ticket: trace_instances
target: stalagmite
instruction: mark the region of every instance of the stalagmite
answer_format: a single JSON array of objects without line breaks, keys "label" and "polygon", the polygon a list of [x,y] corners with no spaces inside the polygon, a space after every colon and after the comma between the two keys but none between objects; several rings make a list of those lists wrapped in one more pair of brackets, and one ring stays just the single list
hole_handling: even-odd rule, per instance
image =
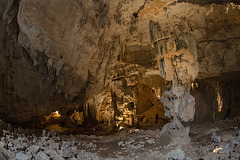
[{"label": "stalagmite", "polygon": [[[197,57],[196,41],[193,35],[189,33],[185,33],[175,34],[172,31],[170,36],[167,31],[163,31],[160,26],[158,22],[149,21],[149,25],[151,38],[153,45],[155,49],[156,57],[160,71],[160,75],[168,81],[172,81],[172,85],[170,90],[164,91],[161,100],[163,102],[165,110],[165,116],[166,116],[172,119],[170,124],[165,125],[161,133],[161,136],[166,138],[166,136],[170,139],[169,143],[174,143],[175,139],[186,137],[188,137],[189,128],[185,128],[180,121],[187,122],[193,120],[195,111],[194,104],[195,106],[195,98],[190,94],[190,90],[191,84],[197,76],[199,68],[198,66]],[[181,130],[182,136],[178,134]],[[170,135],[166,135],[170,131]]]}]

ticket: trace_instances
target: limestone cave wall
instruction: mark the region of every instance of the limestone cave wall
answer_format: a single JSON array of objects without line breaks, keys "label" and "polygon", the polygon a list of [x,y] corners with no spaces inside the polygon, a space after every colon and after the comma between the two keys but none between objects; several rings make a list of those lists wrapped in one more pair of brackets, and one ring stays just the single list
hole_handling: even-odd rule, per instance
[{"label": "limestone cave wall", "polygon": [[[204,3],[198,3],[197,1],[145,0],[70,0],[60,1],[54,0],[50,1],[44,0],[1,0],[0,5],[0,114],[5,121],[18,123],[38,121],[42,116],[47,115],[54,111],[58,110],[63,114],[71,114],[75,110],[83,112],[85,119],[91,122],[97,122],[111,126],[122,124],[130,126],[151,122],[157,112],[165,122],[164,112],[162,103],[158,100],[158,96],[162,96],[162,92],[158,92],[158,88],[162,91],[169,89],[171,84],[160,77],[161,73],[157,62],[156,47],[154,48],[155,42],[150,39],[159,32],[151,32],[151,22],[161,30],[162,38],[167,40],[159,51],[165,50],[169,53],[175,53],[182,49],[189,49],[195,53],[193,58],[198,64],[197,70],[193,69],[190,74],[196,76],[200,81],[207,78],[220,76],[229,77],[223,73],[236,72],[240,70],[240,45],[240,7],[237,1],[217,3],[209,0]],[[196,121],[206,120],[212,113],[212,105],[216,105],[214,99],[215,89],[213,85],[206,90],[207,83],[199,82],[199,89],[193,92],[196,102]],[[180,71],[183,65],[193,60],[185,54],[183,58],[177,58],[176,65]],[[223,94],[225,98],[231,97],[231,92],[240,94],[228,87],[230,82],[225,83]],[[227,102],[234,106],[238,105],[237,100],[233,103]],[[187,38],[180,35],[190,35],[191,38]]]},{"label": "limestone cave wall", "polygon": [[[216,120],[231,119],[240,116],[239,111],[239,102],[237,97],[238,97],[240,93],[239,86],[239,72],[230,72],[214,77],[210,77],[202,79],[197,79],[191,91],[196,100],[196,106],[195,104],[196,112],[194,120],[195,123],[203,123],[207,121],[214,121],[213,115],[214,111],[216,115]],[[228,110],[230,110],[230,113],[228,113]],[[197,88],[195,84],[196,84],[197,82]]]}]

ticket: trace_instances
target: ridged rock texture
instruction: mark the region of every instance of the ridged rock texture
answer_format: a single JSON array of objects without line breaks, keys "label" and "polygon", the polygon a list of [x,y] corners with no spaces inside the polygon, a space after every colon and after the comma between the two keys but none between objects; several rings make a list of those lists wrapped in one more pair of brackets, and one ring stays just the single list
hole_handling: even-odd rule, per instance
[{"label": "ridged rock texture", "polygon": [[[240,13],[240,7],[238,2],[227,3],[223,1],[216,3],[209,0],[200,2],[196,1],[140,0],[66,0],[62,1],[54,0],[15,0],[1,0],[0,6],[0,115],[3,120],[17,123],[37,121],[45,115],[57,110],[61,113],[70,115],[76,110],[83,112],[85,118],[90,122],[100,122],[109,126],[124,125],[132,126],[139,123],[143,123],[137,115],[150,115],[146,113],[155,106],[155,109],[145,122],[148,123],[158,112],[165,120],[163,106],[156,95],[156,91],[158,87],[163,91],[171,90],[168,83],[174,79],[173,75],[189,88],[187,93],[190,99],[195,99],[189,94],[190,86],[195,78],[201,81],[206,78],[219,76],[240,71]],[[166,61],[175,61],[174,68],[165,65],[166,70],[162,73],[161,58],[157,53],[169,53],[175,56],[180,51],[184,54],[167,58]],[[189,110],[182,110],[180,117],[184,122],[193,118],[194,112],[194,104]],[[159,27],[160,32],[152,33],[154,27]],[[164,39],[155,42],[154,36]],[[162,43],[162,47],[156,48],[156,43]],[[152,29],[150,23],[155,25]],[[200,101],[196,100],[196,105]]]}]

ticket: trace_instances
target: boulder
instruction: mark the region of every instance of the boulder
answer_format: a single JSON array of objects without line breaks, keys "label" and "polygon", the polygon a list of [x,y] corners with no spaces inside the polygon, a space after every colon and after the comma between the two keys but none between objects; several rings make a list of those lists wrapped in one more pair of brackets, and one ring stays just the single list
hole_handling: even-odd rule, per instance
[{"label": "boulder", "polygon": [[77,158],[78,159],[88,159],[89,160],[90,159],[99,160],[99,158],[97,154],[95,153],[87,152],[84,150],[82,150],[78,153]]},{"label": "boulder", "polygon": [[176,149],[171,151],[166,155],[166,160],[170,160],[168,159],[175,160],[183,160],[185,156],[184,152],[180,149]]},{"label": "boulder", "polygon": [[67,148],[65,147],[61,147],[61,150],[59,152],[60,156],[61,156],[65,158],[70,158],[75,157],[73,153]]},{"label": "boulder", "polygon": [[67,148],[71,146],[71,142],[67,141],[63,141],[63,142],[62,146]]},{"label": "boulder", "polygon": [[16,154],[16,159],[19,160],[31,160],[32,159],[32,155],[29,153],[20,152]]},{"label": "boulder", "polygon": [[95,144],[91,142],[87,145],[87,148],[91,148],[95,150],[95,148],[96,150],[98,146]]},{"label": "boulder", "polygon": [[202,157],[202,159],[207,160],[217,160],[219,158],[218,154],[210,152],[211,153],[209,153]]},{"label": "boulder", "polygon": [[219,136],[214,132],[213,132],[211,137],[211,141],[216,143],[220,143],[221,141],[221,136]]},{"label": "boulder", "polygon": [[28,148],[28,149],[31,153],[35,154],[39,151],[40,147],[41,146],[35,145],[33,145]]},{"label": "boulder", "polygon": [[119,141],[118,144],[118,146],[120,146],[125,143],[123,141]]},{"label": "boulder", "polygon": [[64,160],[64,158],[59,155],[58,155],[56,151],[51,149],[46,149],[45,152],[48,156],[49,155],[52,160]]},{"label": "boulder", "polygon": [[148,142],[147,143],[151,144],[155,144],[155,140],[154,139],[150,139],[146,141]]},{"label": "boulder", "polygon": [[0,160],[16,160],[15,155],[15,154],[5,149],[0,146]]},{"label": "boulder", "polygon": [[45,137],[47,132],[45,129],[43,130],[42,131],[42,137]]},{"label": "boulder", "polygon": [[50,160],[50,157],[46,154],[43,152],[42,151],[38,152],[38,154],[36,155],[36,159],[39,160]]},{"label": "boulder", "polygon": [[226,135],[223,135],[221,140],[223,141],[221,142],[227,142],[231,140],[232,139],[232,135],[228,134],[224,134]]},{"label": "boulder", "polygon": [[240,142],[235,148],[235,152],[239,154],[240,154]]},{"label": "boulder", "polygon": [[60,144],[58,143],[50,143],[48,147],[50,148],[48,149],[56,150],[60,149]]}]

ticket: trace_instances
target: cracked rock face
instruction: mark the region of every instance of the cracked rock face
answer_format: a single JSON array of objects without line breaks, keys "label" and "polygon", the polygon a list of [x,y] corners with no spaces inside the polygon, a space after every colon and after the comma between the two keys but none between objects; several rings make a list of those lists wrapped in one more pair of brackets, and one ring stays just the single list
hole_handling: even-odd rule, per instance
[{"label": "cracked rock face", "polygon": [[[142,88],[146,87],[146,93],[153,88],[161,87],[162,81],[157,82],[156,77],[160,75],[173,84],[172,88],[165,93],[164,103],[173,103],[171,108],[165,107],[165,113],[171,117],[176,116],[183,121],[188,121],[194,118],[194,99],[189,92],[190,83],[196,78],[204,78],[234,71],[240,71],[240,59],[239,50],[240,24],[239,5],[232,3],[224,3],[218,4],[212,3],[196,4],[191,1],[182,2],[168,1],[146,1],[142,0],[132,1],[118,1],[114,0],[106,1],[85,0],[63,1],[32,1],[28,0],[14,1],[2,0],[0,4],[0,50],[0,114],[6,121],[22,122],[39,120],[43,115],[47,115],[53,111],[60,110],[63,114],[68,112],[67,104],[77,103],[80,111],[85,111],[89,107],[89,113],[83,115],[94,121],[106,121],[108,116],[114,124],[116,117],[120,119],[126,116],[128,120],[119,120],[130,125],[137,123],[137,119],[131,118],[152,107],[149,102],[149,108],[138,99]],[[172,97],[175,101],[167,101]],[[153,99],[154,95],[148,99]]]},{"label": "cracked rock face", "polygon": [[160,75],[167,80],[172,82],[172,86],[170,90],[165,92],[161,99],[165,107],[165,116],[169,117],[178,118],[186,122],[193,120],[195,111],[194,107],[195,101],[194,97],[190,96],[190,84],[197,76],[199,68],[197,60],[197,55],[196,42],[193,36],[189,33],[183,33],[178,35],[174,35],[174,31],[171,31],[171,34],[167,35],[169,31],[162,30],[158,22],[154,23],[153,21],[150,21],[149,25],[151,37],[155,50],[159,68],[160,70]]}]

